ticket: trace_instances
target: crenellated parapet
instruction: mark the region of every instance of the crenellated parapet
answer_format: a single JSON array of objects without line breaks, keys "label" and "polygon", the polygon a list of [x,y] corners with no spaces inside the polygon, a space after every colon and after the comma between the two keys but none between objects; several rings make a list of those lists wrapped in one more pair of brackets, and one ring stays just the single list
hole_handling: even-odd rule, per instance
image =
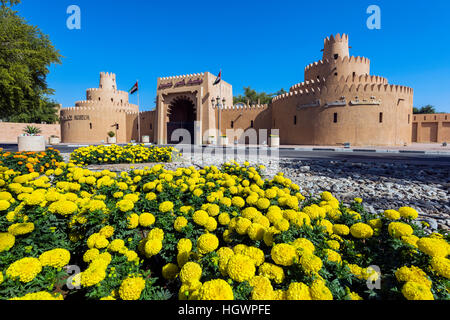
[{"label": "crenellated parapet", "polygon": [[[242,111],[261,111],[265,110],[269,108],[269,105],[267,104],[258,104],[254,105],[240,104],[236,104],[232,106],[225,106],[227,107],[220,109],[223,111],[233,111],[237,110]],[[213,107],[213,109],[217,109],[217,107]]]}]

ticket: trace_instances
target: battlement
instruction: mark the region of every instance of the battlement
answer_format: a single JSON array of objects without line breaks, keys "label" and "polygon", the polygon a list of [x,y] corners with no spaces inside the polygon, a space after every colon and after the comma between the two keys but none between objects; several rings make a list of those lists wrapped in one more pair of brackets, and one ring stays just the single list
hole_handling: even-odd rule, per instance
[{"label": "battlement", "polygon": [[344,42],[348,43],[349,39],[349,37],[346,33],[342,34],[342,36],[338,33],[336,36],[332,35],[324,39],[324,47],[329,46],[337,42]]},{"label": "battlement", "polygon": [[190,78],[197,77],[202,77],[202,79],[205,75],[205,73],[197,73],[195,74],[179,75],[175,76],[165,77],[160,77],[158,78],[158,82],[168,80],[174,80]]},{"label": "battlement", "polygon": [[114,73],[102,72],[100,74],[100,79],[99,88],[102,89],[111,90],[115,90],[117,89],[116,80],[116,76]]},{"label": "battlement", "polygon": [[326,86],[318,87],[313,87],[289,92],[279,96],[274,97],[272,102],[275,102],[301,96],[308,96],[325,95],[329,93],[336,95],[336,94],[344,96],[348,94],[360,93],[363,94],[373,94],[380,93],[384,94],[391,93],[401,95],[408,95],[412,96],[414,93],[413,89],[409,87],[398,85],[393,85],[378,83],[361,83],[357,84],[353,83],[349,86],[347,83],[342,86],[338,84],[334,89],[330,89]]},{"label": "battlement", "polygon": [[[237,105],[229,106],[227,106],[221,110],[224,111],[232,111],[236,110],[247,111],[252,111],[256,110],[260,111],[264,109],[268,109],[270,105],[266,104],[258,104],[254,105],[240,104],[235,104]],[[213,107],[213,109],[217,109],[217,107]]]},{"label": "battlement", "polygon": [[71,114],[75,113],[89,111],[99,113],[103,113],[107,112],[109,113],[114,112],[119,113],[134,114],[138,114],[137,110],[122,108],[113,109],[102,106],[83,107],[79,107],[75,106],[77,107],[70,107],[64,108],[60,110],[62,116],[63,115]]},{"label": "battlement", "polygon": [[[367,57],[355,56],[357,57],[353,56],[350,57],[346,56],[344,57],[338,57],[335,61],[334,59],[333,64],[339,65],[350,64],[361,64],[370,65],[370,59],[366,58]],[[324,59],[321,60],[310,64],[305,67],[305,72],[310,70],[314,68],[326,66],[330,64],[330,60],[328,59],[322,60]]]}]

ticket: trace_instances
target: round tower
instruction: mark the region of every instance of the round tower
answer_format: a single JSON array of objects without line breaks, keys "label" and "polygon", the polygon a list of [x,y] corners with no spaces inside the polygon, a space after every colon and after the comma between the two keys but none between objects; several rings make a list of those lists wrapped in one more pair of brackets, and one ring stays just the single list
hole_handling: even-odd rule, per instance
[{"label": "round tower", "polygon": [[116,75],[113,73],[101,72],[100,75],[100,82],[99,87],[100,89],[111,90],[116,90],[117,86],[116,85]]},{"label": "round tower", "polygon": [[345,57],[349,57],[349,48],[348,35],[344,34],[341,36],[338,34],[335,36],[332,35],[324,40],[323,59],[325,61],[328,59],[330,62],[339,58],[343,59]]}]

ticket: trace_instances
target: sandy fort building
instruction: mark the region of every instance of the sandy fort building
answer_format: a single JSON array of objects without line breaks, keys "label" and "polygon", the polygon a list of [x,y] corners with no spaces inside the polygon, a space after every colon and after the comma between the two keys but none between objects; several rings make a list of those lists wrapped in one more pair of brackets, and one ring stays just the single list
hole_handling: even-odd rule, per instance
[{"label": "sandy fort building", "polygon": [[117,90],[116,75],[112,73],[105,73],[101,72],[100,78],[99,88],[91,88],[86,91],[86,100],[76,102],[75,107],[65,108],[61,109],[60,115],[61,129],[61,137],[63,142],[78,143],[101,143],[107,141],[108,132],[114,131],[118,143],[125,143],[138,139],[138,106],[129,103],[128,92]]},{"label": "sandy fort building", "polygon": [[[413,127],[413,90],[407,87],[389,84],[386,78],[370,74],[370,59],[350,56],[348,35],[338,35],[325,38],[322,59],[307,66],[304,71],[304,81],[292,86],[288,93],[275,97],[269,105],[233,105],[233,90],[231,85],[223,80],[218,84],[213,84],[218,77],[208,72],[157,78],[156,106],[154,110],[139,113],[138,107],[129,103],[128,93],[118,90],[115,74],[101,73],[99,88],[87,90],[86,100],[77,102],[74,107],[61,110],[61,129],[63,142],[101,143],[106,140],[108,130],[116,131],[118,144],[140,139],[139,134],[151,137],[149,141],[160,144],[180,142],[179,128],[189,133],[189,138],[183,142],[205,145],[212,137],[216,142],[222,134],[233,132],[228,142],[246,143],[246,130],[266,131],[269,135],[273,129],[278,129],[282,145],[321,145],[336,146],[348,143],[357,146],[401,146],[411,144]],[[268,138],[258,137],[258,143],[266,143]]]}]

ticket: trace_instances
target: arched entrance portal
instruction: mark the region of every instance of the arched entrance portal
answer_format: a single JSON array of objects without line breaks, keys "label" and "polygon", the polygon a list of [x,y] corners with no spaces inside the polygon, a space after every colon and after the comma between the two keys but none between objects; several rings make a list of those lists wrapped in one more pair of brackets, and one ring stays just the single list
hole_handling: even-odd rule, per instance
[{"label": "arched entrance portal", "polygon": [[[169,120],[167,124],[167,140],[169,144],[175,144],[181,142],[182,138],[176,139],[172,139],[172,134],[175,130],[180,129],[185,129],[190,133],[191,143],[192,145],[194,142],[194,123],[196,119],[196,110],[194,102],[188,97],[184,96],[181,96],[174,99],[169,106],[168,111],[168,116]],[[185,143],[189,141],[184,141]]]}]

